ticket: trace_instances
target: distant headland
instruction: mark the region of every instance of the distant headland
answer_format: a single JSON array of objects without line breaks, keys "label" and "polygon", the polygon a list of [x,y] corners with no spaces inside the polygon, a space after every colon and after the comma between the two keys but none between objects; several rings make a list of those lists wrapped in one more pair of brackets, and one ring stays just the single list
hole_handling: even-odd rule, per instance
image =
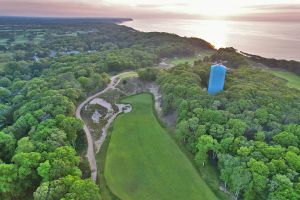
[{"label": "distant headland", "polygon": [[11,24],[9,25],[16,24],[27,24],[29,21],[31,25],[32,24],[36,23],[37,24],[84,24],[105,23],[121,23],[129,21],[130,21],[134,20],[130,18],[109,18],[103,17],[95,18],[73,17],[75,18],[67,17],[69,18],[63,17],[38,17],[8,16],[0,16],[0,24],[4,25],[7,24]]}]

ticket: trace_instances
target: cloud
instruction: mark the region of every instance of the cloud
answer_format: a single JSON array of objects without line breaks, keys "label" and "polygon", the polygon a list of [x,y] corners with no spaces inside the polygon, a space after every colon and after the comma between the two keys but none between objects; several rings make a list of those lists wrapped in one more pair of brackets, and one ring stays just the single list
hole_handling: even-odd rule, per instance
[{"label": "cloud", "polygon": [[[192,4],[184,2],[182,3],[166,3],[162,2],[161,5],[159,2],[149,3],[123,4],[110,3],[106,0],[49,0],[45,1],[37,0],[0,0],[0,15],[17,16],[35,16],[58,17],[125,17],[137,19],[201,19],[206,18],[224,19],[224,16],[202,16],[208,13],[206,13],[192,12],[193,9],[190,9]],[[243,10],[242,14],[236,14],[226,18],[230,20],[277,21],[300,21],[300,4],[268,4],[263,5],[259,5],[243,7],[240,11]],[[176,8],[183,8],[181,9],[174,9]]]},{"label": "cloud", "polygon": [[300,13],[296,12],[291,12],[293,13],[278,13],[274,14],[270,13],[252,14],[245,15],[233,16],[227,19],[233,20],[242,21],[271,21],[290,22],[299,22],[300,20]]},{"label": "cloud", "polygon": [[259,21],[300,21],[300,4],[278,4],[274,5],[269,4],[265,5],[247,6],[248,12],[248,13],[237,16],[233,16],[229,18],[232,20],[236,20]]},{"label": "cloud", "polygon": [[161,3],[163,4],[136,4],[135,7],[144,8],[162,8],[171,6],[174,7],[182,7],[190,5],[187,3],[183,3],[167,4]]},{"label": "cloud", "polygon": [[248,6],[247,8],[257,11],[264,12],[275,12],[282,11],[280,12],[295,11],[300,11],[300,4],[264,4],[266,5],[262,5]]},{"label": "cloud", "polygon": [[188,19],[200,17],[198,16],[183,13],[169,12],[164,11],[157,9],[153,9],[154,5],[135,6],[117,5],[107,4],[100,1],[94,2],[92,3],[67,0],[36,1],[32,0],[17,0],[13,1],[9,0],[1,0],[1,4],[0,11],[1,15],[20,16],[28,16],[67,17],[119,17],[142,18],[173,18]]}]

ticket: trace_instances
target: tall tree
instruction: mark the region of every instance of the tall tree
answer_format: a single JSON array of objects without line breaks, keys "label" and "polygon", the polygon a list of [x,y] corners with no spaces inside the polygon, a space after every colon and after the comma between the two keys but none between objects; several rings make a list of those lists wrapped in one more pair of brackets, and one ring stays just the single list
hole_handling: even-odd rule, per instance
[{"label": "tall tree", "polygon": [[54,200],[58,199],[67,200],[87,200],[85,199],[94,200],[101,200],[101,198],[98,186],[94,183],[90,179],[82,180],[78,177],[74,176],[68,176],[49,182],[45,182],[40,185],[37,189],[34,194],[34,199],[37,200]]},{"label": "tall tree", "polygon": [[79,158],[76,154],[75,150],[72,148],[68,146],[64,146],[62,147],[58,147],[54,152],[50,152],[48,158],[51,168],[50,166],[49,173],[49,178],[50,180],[54,180],[68,175],[78,176],[80,177],[81,176],[81,172],[79,168],[78,169],[79,162]]},{"label": "tall tree", "polygon": [[16,186],[18,169],[17,168],[14,164],[0,164],[0,199],[6,200],[10,200],[14,198],[15,197],[17,193]]},{"label": "tall tree", "polygon": [[210,151],[211,151],[215,154],[217,153],[219,148],[219,144],[218,144],[217,140],[213,139],[213,137],[209,135],[203,135],[198,139],[198,143],[196,146],[198,150],[195,157],[196,161],[200,163],[204,166],[206,164],[208,157],[207,153]]},{"label": "tall tree", "polygon": [[3,161],[9,162],[14,153],[16,145],[16,140],[13,135],[4,133],[0,131],[0,159],[5,160]]}]

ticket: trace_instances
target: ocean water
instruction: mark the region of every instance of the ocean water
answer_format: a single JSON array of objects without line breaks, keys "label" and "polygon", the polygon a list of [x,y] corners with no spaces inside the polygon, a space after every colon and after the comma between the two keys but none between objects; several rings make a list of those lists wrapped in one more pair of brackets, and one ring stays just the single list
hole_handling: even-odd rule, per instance
[{"label": "ocean water", "polygon": [[266,57],[271,58],[292,60],[296,60],[300,61],[300,22],[269,22],[247,21],[210,20],[182,20],[174,19],[168,20],[148,19],[146,20],[135,20],[122,23],[125,25],[141,31],[148,32],[154,31],[174,33],[183,36],[201,38],[213,44],[216,48],[225,47],[233,47],[241,51]]}]

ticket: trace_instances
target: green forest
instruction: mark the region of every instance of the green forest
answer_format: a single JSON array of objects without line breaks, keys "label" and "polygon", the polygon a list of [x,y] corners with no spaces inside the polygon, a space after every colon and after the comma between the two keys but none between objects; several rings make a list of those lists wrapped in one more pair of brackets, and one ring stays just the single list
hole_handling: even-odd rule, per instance
[{"label": "green forest", "polygon": [[207,94],[206,90],[210,64],[201,61],[195,63],[194,67],[184,64],[177,66],[170,70],[161,72],[157,77],[157,81],[160,85],[163,93],[163,106],[165,114],[175,109],[178,115],[177,119],[176,136],[194,155],[195,161],[200,165],[205,165],[211,160],[217,160],[220,177],[225,187],[238,197],[249,200],[260,199],[300,199],[300,181],[299,177],[300,167],[299,147],[300,141],[300,91],[286,87],[284,81],[267,72],[244,65],[239,66],[229,71],[226,78],[225,91],[213,96]]},{"label": "green forest", "polygon": [[[228,48],[216,50],[211,44],[201,39],[181,37],[173,34],[152,32],[148,33],[140,32],[128,27],[115,24],[110,21],[50,20],[43,21],[13,18],[8,21],[4,19],[0,20],[0,90],[0,199],[7,200],[33,199],[38,200],[86,200],[101,200],[101,192],[98,185],[89,178],[90,171],[86,158],[86,141],[83,129],[83,122],[75,117],[76,106],[88,96],[105,88],[110,81],[110,76],[123,71],[137,71],[142,81],[158,83],[162,96],[162,107],[165,115],[175,111],[177,115],[175,135],[177,140],[193,157],[192,162],[199,168],[211,162],[216,163],[220,182],[227,192],[240,199],[251,200],[263,199],[270,200],[300,199],[300,91],[295,88],[288,88],[285,80],[259,67],[279,68],[299,75],[299,62],[278,60],[240,54],[234,48]],[[229,68],[226,79],[224,91],[214,95],[207,95],[207,86],[211,63],[224,61]],[[192,57],[200,52],[210,50],[213,54],[195,62],[183,63],[169,69],[156,68],[162,59],[170,59],[176,57]]]},{"label": "green forest", "polygon": [[[82,130],[82,122],[74,117],[76,105],[88,95],[104,88],[109,81],[108,73],[124,70],[132,70],[156,65],[160,58],[194,54],[201,49],[212,49],[211,45],[203,40],[192,38],[182,38],[178,36],[164,33],[141,33],[130,28],[109,23],[74,23],[68,20],[67,25],[59,22],[43,23],[33,21],[29,24],[24,24],[19,20],[14,20],[11,24],[2,26],[0,32],[2,38],[8,38],[0,48],[0,170],[0,199],[21,199],[34,197],[34,199],[100,199],[99,188],[85,175],[88,167],[84,161],[83,151],[85,151],[83,143],[84,137]],[[78,51],[79,53],[67,53],[70,51]],[[35,37],[43,38],[37,41]],[[19,29],[14,28],[16,23]],[[38,60],[32,57],[37,56]],[[56,55],[52,55],[54,50]],[[24,40],[20,41],[21,36]]]}]

